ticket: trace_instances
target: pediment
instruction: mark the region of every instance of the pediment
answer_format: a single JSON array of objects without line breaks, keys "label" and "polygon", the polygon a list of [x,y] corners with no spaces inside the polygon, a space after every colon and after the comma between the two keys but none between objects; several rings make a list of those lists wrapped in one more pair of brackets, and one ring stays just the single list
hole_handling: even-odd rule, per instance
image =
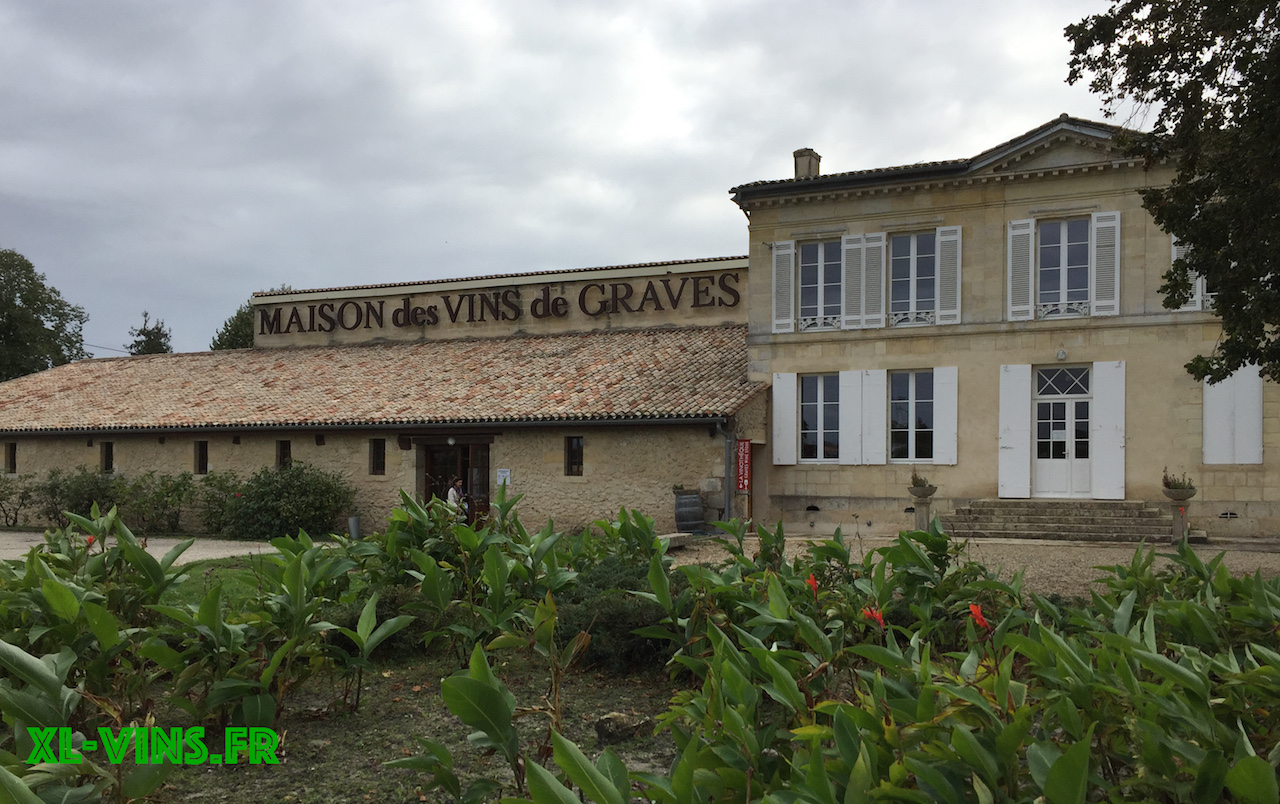
[{"label": "pediment", "polygon": [[976,175],[1059,169],[1104,163],[1118,157],[1119,151],[1111,132],[1102,128],[1078,125],[1071,121],[1049,126],[1046,130],[1037,130],[976,157],[971,172]]}]

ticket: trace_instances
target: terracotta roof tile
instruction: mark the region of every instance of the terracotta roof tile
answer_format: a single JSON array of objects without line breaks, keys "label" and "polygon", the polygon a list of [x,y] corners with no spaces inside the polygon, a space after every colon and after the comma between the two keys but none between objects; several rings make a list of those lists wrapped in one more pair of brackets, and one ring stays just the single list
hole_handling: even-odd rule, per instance
[{"label": "terracotta roof tile", "polygon": [[639,330],[409,343],[237,350],[85,360],[0,384],[0,433],[248,427],[330,427],[385,424],[392,426],[479,422],[708,417],[734,414],[765,385],[747,380],[746,326]]}]

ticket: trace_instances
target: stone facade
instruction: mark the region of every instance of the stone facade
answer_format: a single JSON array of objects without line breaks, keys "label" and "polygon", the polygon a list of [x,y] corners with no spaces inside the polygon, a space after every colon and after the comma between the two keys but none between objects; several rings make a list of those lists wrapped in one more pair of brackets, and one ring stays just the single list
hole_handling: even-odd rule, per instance
[{"label": "stone facade", "polygon": [[[747,185],[735,189],[737,202],[750,214],[749,350],[751,375],[773,381],[770,459],[756,469],[768,487],[769,520],[781,519],[797,531],[888,533],[912,525],[906,488],[915,470],[940,487],[934,508],[943,515],[974,498],[1042,496],[1148,500],[1162,505],[1162,469],[1190,474],[1201,490],[1191,507],[1191,526],[1217,535],[1280,530],[1280,397],[1274,384],[1262,388],[1262,415],[1249,423],[1262,442],[1262,463],[1205,464],[1212,437],[1201,423],[1218,415],[1204,389],[1182,367],[1193,355],[1211,352],[1220,333],[1218,321],[1200,301],[1179,312],[1166,309],[1158,289],[1174,255],[1174,244],[1142,208],[1138,191],[1170,180],[1169,167],[1145,167],[1118,155],[1108,127],[1065,118],[970,160]],[[1051,378],[1056,368],[1078,369],[1095,383],[1086,393],[1063,397],[1070,411],[1082,401],[1080,430],[1060,429],[1037,441],[1041,401],[1050,427],[1054,400],[1024,389],[1019,401],[1007,374]],[[1086,300],[1073,306],[1042,305],[1055,278],[1042,271],[1057,254],[1057,222],[1072,221],[1091,238],[1078,249],[1089,258]],[[839,243],[838,315],[805,319],[800,250],[806,243]],[[894,393],[885,384],[923,371],[937,391],[925,400],[931,419],[909,421],[895,433]],[[824,438],[839,440],[839,448],[805,456],[804,394],[847,412]],[[914,312],[907,288],[919,288],[913,241],[933,249],[927,314],[894,316],[893,301]],[[1065,446],[1073,467],[1061,488],[1035,473]],[[933,454],[894,457],[894,437],[932,438]],[[855,256],[857,271],[882,259],[881,287],[854,284],[868,274],[849,273]],[[849,311],[875,294],[883,308]],[[959,296],[948,301],[943,284],[955,284]],[[825,376],[833,379],[820,393],[812,388]],[[1014,305],[1029,289],[1031,307]],[[1114,255],[1105,249],[1109,235],[1117,239]],[[956,250],[945,257],[942,244],[948,238]]]}]

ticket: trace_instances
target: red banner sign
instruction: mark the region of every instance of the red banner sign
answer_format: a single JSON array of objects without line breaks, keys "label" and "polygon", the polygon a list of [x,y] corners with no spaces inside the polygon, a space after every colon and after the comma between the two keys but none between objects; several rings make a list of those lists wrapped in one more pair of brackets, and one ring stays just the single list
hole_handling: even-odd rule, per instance
[{"label": "red banner sign", "polygon": [[749,491],[751,487],[751,441],[747,439],[738,439],[737,444],[737,491]]}]

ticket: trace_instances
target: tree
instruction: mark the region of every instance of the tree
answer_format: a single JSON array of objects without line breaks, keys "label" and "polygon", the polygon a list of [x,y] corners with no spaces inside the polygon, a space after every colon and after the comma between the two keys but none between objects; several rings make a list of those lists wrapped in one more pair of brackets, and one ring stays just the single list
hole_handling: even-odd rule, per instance
[{"label": "tree", "polygon": [[1177,171],[1170,186],[1142,191],[1143,204],[1158,224],[1188,249],[1164,276],[1165,307],[1176,308],[1190,300],[1194,279],[1201,276],[1216,295],[1214,310],[1222,322],[1223,336],[1211,354],[1197,356],[1185,365],[1192,376],[1217,382],[1245,364],[1256,363],[1271,380],[1280,381],[1280,114],[1280,3],[1272,0],[1114,0],[1107,11],[1067,27],[1066,34],[1073,46],[1068,84],[1091,75],[1090,88],[1103,96],[1106,112],[1111,117],[1126,103],[1134,104],[1134,115],[1156,111],[1151,132],[1130,134],[1126,148],[1149,165],[1168,159]]},{"label": "tree", "polygon": [[131,355],[161,354],[172,353],[171,336],[171,331],[166,328],[162,319],[157,319],[154,323],[150,322],[149,313],[144,310],[142,325],[136,328],[131,328],[129,332],[134,341],[124,345]]},{"label": "tree", "polygon": [[[224,350],[231,349],[252,348],[254,337],[254,325],[252,297],[235,311],[215,334],[210,346],[210,350]],[[292,291],[291,285],[283,284],[271,289],[267,293],[278,293]]]},{"label": "tree", "polygon": [[216,333],[210,345],[211,350],[224,350],[249,348],[253,347],[254,330],[253,309],[247,301],[239,307],[232,316],[228,318]]},{"label": "tree", "polygon": [[12,250],[0,250],[0,382],[90,357],[83,347],[82,328],[89,318],[81,307],[66,302],[55,288],[48,286],[45,279],[24,256]]}]

